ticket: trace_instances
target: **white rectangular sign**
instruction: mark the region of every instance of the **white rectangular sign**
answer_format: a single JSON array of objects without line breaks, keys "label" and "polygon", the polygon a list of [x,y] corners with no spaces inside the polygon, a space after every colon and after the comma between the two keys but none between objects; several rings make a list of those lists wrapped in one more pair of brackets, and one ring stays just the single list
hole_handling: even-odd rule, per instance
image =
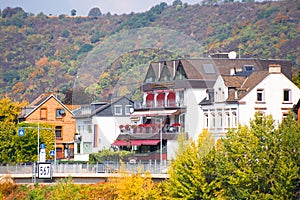
[{"label": "white rectangular sign", "polygon": [[51,163],[38,163],[38,178],[43,179],[52,179],[52,167]]}]

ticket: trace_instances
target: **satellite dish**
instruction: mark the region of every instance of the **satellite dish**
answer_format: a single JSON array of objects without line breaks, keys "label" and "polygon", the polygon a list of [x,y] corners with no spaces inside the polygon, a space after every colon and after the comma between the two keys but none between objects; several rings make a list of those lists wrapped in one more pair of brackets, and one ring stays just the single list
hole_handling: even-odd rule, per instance
[{"label": "satellite dish", "polygon": [[230,51],[232,52],[229,52],[228,57],[230,59],[235,59],[237,55],[238,54],[234,51]]},{"label": "satellite dish", "polygon": [[64,116],[65,114],[65,110],[63,108],[59,111],[60,115]]}]

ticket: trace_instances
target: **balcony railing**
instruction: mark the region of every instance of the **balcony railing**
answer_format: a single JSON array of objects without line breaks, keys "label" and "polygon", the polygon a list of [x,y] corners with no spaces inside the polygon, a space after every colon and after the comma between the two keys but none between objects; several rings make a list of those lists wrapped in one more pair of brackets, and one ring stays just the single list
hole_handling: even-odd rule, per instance
[{"label": "balcony railing", "polygon": [[181,108],[187,106],[184,103],[184,99],[177,101],[168,100],[170,101],[157,101],[155,104],[155,101],[148,101],[144,103],[140,102],[136,102],[134,106],[135,109],[152,108],[172,108],[176,107]]},{"label": "balcony railing", "polygon": [[121,133],[126,134],[144,133],[155,134],[160,132],[160,130],[164,133],[177,133],[181,131],[181,125],[178,123],[173,123],[172,125],[162,126],[159,124],[148,124],[130,125],[121,125],[119,126]]}]

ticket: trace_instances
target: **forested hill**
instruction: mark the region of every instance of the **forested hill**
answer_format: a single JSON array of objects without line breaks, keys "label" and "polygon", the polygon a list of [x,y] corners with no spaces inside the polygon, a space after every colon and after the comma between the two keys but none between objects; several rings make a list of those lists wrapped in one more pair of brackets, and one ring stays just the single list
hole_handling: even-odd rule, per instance
[{"label": "forested hill", "polygon": [[[78,70],[89,53],[98,46],[105,42],[107,38],[120,32],[137,28],[156,27],[172,30],[185,34],[203,46],[204,51],[209,53],[233,50],[240,50],[242,56],[247,56],[265,58],[291,59],[297,68],[300,60],[300,6],[299,1],[267,2],[259,3],[250,2],[244,3],[229,3],[209,5],[193,5],[183,4],[179,1],[175,1],[172,5],[162,3],[143,13],[135,13],[119,15],[104,14],[100,12],[92,13],[89,17],[69,16],[64,15],[54,16],[48,16],[42,13],[35,15],[27,13],[21,8],[7,8],[1,11],[0,26],[0,76],[0,97],[7,96],[18,101],[23,100],[30,101],[43,92],[59,91],[69,97],[72,91]],[[101,75],[93,87],[98,89],[97,95],[103,98],[108,94],[120,76],[131,67],[138,65],[140,57],[133,54],[129,59],[119,60],[119,64],[112,64],[111,68],[106,71],[105,76]],[[148,54],[161,54],[151,50],[143,53]],[[152,59],[161,59],[153,56]],[[175,54],[169,57],[174,58]],[[70,99],[65,99],[67,103]]]}]

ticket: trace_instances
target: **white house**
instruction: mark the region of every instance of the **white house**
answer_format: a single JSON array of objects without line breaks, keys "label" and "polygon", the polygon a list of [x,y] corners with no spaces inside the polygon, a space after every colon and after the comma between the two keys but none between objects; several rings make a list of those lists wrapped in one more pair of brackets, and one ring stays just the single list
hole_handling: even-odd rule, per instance
[{"label": "white house", "polygon": [[[242,101],[236,101],[234,94],[241,100],[243,94],[248,93],[251,85],[247,88],[241,86],[245,83],[249,84],[253,83],[257,84],[261,81],[254,82],[256,75],[250,76],[250,74],[268,70],[270,64],[280,64],[283,74],[280,75],[290,82],[291,74],[291,62],[284,60],[237,59],[221,58],[214,58],[188,59],[183,59],[168,61],[152,62],[149,66],[144,82],[141,88],[143,93],[143,98],[141,103],[135,102],[134,111],[130,116],[135,119],[138,118],[138,126],[133,133],[124,134],[120,134],[117,139],[115,145],[125,149],[131,146],[139,159],[158,159],[157,154],[163,152],[160,159],[168,160],[175,156],[177,145],[177,135],[182,132],[186,133],[188,138],[196,138],[206,128],[213,132],[217,138],[221,137],[229,127],[236,127],[242,120],[240,113],[243,109]],[[173,128],[172,124],[176,124],[180,127]],[[145,158],[139,157],[139,154],[145,156]],[[253,113],[245,112],[248,116]],[[249,107],[247,102],[245,108]],[[140,144],[137,146],[132,144]]]},{"label": "white house", "polygon": [[81,106],[81,108],[75,112],[76,126],[77,139],[74,149],[74,160],[80,160],[87,161],[90,153],[100,151],[104,149],[109,149],[117,137],[121,132],[119,128],[120,124],[129,124],[130,120],[129,116],[130,114],[130,110],[133,106],[133,102],[126,97],[121,97],[110,102],[99,102]]},{"label": "white house", "polygon": [[245,125],[249,125],[250,120],[254,118],[255,113],[259,112],[265,115],[271,115],[276,122],[280,123],[287,113],[293,110],[293,106],[300,100],[300,89],[286,76],[282,72],[281,64],[271,64],[268,69],[264,70],[254,71],[248,76],[241,76],[237,74],[233,75],[220,75],[213,87],[213,89],[208,92],[212,98],[206,98],[199,104],[204,114],[204,128],[206,128],[212,132],[216,138],[222,137],[228,128],[236,128],[238,124]]}]

